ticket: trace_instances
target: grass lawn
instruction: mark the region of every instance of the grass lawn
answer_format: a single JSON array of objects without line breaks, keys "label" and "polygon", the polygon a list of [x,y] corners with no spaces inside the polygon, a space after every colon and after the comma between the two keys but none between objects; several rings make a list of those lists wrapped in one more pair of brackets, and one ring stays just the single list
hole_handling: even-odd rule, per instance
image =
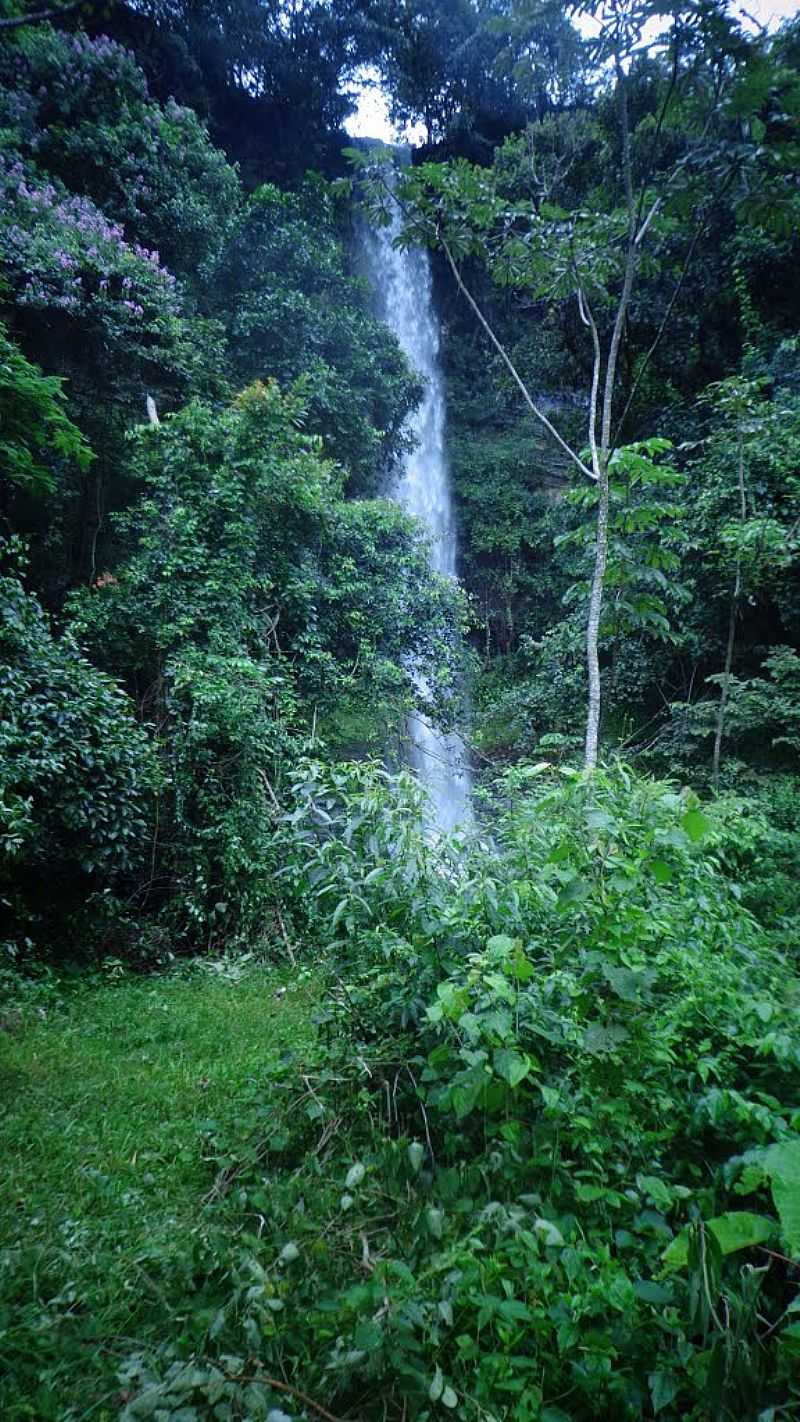
[{"label": "grass lawn", "polygon": [[234,965],[197,966],[179,973],[81,985],[61,993],[47,992],[0,1020],[0,1154],[3,1182],[0,1203],[0,1417],[105,1422],[117,1415],[121,1399],[115,1373],[120,1360],[166,1337],[196,1337],[213,1315],[225,1283],[225,1254],[234,1247],[242,1217],[223,1203],[203,1204],[213,1176],[203,1157],[204,1134],[233,1130],[242,1099],[251,1099],[266,1066],[287,1051],[302,1049],[312,1041],[310,978],[298,980],[296,971]]}]

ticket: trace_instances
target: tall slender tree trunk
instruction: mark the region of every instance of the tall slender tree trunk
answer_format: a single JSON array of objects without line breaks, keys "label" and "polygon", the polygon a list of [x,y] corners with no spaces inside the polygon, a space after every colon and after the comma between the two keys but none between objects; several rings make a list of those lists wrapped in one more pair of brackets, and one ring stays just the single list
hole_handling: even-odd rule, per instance
[{"label": "tall slender tree trunk", "polygon": [[598,482],[599,497],[596,530],[595,559],[590,595],[587,624],[586,645],[588,680],[588,698],[585,749],[585,763],[588,768],[595,768],[598,754],[601,706],[601,691],[599,661],[599,634],[605,574],[608,550],[609,489],[607,463],[602,462]]},{"label": "tall slender tree trunk", "polygon": [[712,782],[714,789],[718,790],[721,754],[724,732],[725,719],[729,694],[738,610],[741,593],[741,568],[737,563],[735,583],[730,605],[728,632],[725,661],[716,721],[712,768]]},{"label": "tall slender tree trunk", "polygon": [[[737,620],[742,591],[742,574],[741,561],[737,557],[734,588],[731,597],[725,660],[716,721],[712,763],[712,782],[714,789],[718,791],[720,767],[726,715],[730,689]],[[737,468],[740,518],[743,524],[747,515],[747,506],[744,473],[744,448],[743,433],[740,425],[737,443]]]},{"label": "tall slender tree trunk", "polygon": [[594,770],[598,757],[602,698],[599,662],[599,637],[609,538],[609,466],[612,454],[612,414],[616,379],[624,330],[636,276],[638,251],[661,202],[657,199],[641,222],[634,196],[626,77],[618,54],[616,61],[617,94],[622,144],[622,173],[628,222],[623,278],[603,372],[603,357],[598,326],[576,268],[576,290],[581,320],[591,333],[593,352],[592,382],[589,403],[589,441],[592,467],[568,444],[536,402],[500,340],[464,282],[452,252],[441,230],[436,235],[458,286],[505,365],[530,410],[576,466],[598,484],[595,556],[587,620],[586,647],[588,694],[585,748],[585,767]]},{"label": "tall slender tree trunk", "polygon": [[628,218],[628,230],[623,281],[607,355],[603,391],[599,441],[596,428],[601,358],[601,350],[597,325],[585,294],[579,290],[580,315],[591,331],[594,353],[592,389],[589,419],[589,439],[598,490],[594,571],[591,584],[586,641],[588,692],[585,750],[585,767],[591,771],[597,766],[601,711],[601,691],[599,661],[599,634],[608,550],[609,528],[609,463],[612,452],[612,415],[615,385],[622,339],[636,273],[638,246],[645,234],[655,210],[655,205],[637,233],[637,215],[634,198],[626,78],[618,55],[616,61],[617,95],[622,143],[622,171]]}]

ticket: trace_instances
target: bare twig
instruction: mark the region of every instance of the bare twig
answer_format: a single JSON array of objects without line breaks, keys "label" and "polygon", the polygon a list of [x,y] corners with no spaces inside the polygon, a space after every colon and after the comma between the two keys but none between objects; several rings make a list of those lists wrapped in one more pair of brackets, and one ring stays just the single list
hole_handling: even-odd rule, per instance
[{"label": "bare twig", "polygon": [[279,907],[275,904],[274,909],[275,915],[278,925],[290,962],[293,967],[297,967],[296,959],[290,939]]},{"label": "bare twig", "polygon": [[438,237],[458,287],[507,368],[530,410],[539,422],[543,424],[551,436],[562,450],[584,475],[594,481],[595,474],[563,438],[552,423],[534,401],[525,383],[475,300],[464,282],[448,244],[440,231]]},{"label": "bare twig", "polygon": [[331,1413],[323,1406],[301,1390],[289,1384],[265,1374],[261,1375],[237,1375],[226,1373],[228,1380],[232,1382],[243,1383],[254,1383],[258,1385],[270,1387],[293,1397],[314,1411],[328,1422],[345,1422]]},{"label": "bare twig", "polygon": [[75,2],[64,6],[35,11],[19,16],[7,17],[0,19],[0,31],[5,31],[62,17],[73,13],[84,6],[86,0],[73,0]]}]

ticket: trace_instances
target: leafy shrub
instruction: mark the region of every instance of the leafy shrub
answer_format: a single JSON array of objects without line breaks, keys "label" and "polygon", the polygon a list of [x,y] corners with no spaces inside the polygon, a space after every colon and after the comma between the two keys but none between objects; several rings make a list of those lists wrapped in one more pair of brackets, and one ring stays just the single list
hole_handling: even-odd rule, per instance
[{"label": "leafy shrub", "polygon": [[109,891],[136,868],[145,855],[151,793],[155,785],[155,763],[145,731],[136,724],[131,703],[121,688],[87,661],[69,638],[55,639],[42,608],[15,576],[0,577],[0,842],[0,887],[18,928],[28,934],[39,920],[55,919],[56,931],[63,931],[63,916],[95,890]]},{"label": "leafy shrub", "polygon": [[795,777],[774,775],[748,787],[746,797],[741,791],[721,798],[714,813],[721,830],[720,852],[728,872],[737,885],[744,904],[769,931],[774,940],[794,958],[797,954],[799,909],[797,887],[800,876],[800,785]]},{"label": "leafy shrub", "polygon": [[14,485],[28,493],[40,494],[52,491],[55,483],[52,465],[59,460],[73,460],[85,468],[94,456],[79,431],[65,414],[65,399],[61,383],[57,378],[45,376],[27,360],[19,349],[9,338],[5,327],[0,322],[0,417],[2,432],[0,440],[0,459],[6,478]]},{"label": "leafy shrub", "polygon": [[[763,675],[748,677],[731,676],[729,683],[725,725],[726,741],[753,765],[790,767],[795,764],[800,744],[800,658],[795,650],[787,646],[775,646],[763,662]],[[654,745],[656,756],[681,759],[691,765],[701,757],[708,763],[718,714],[718,699],[707,697],[691,703],[677,702],[670,705],[670,719],[660,731]],[[740,760],[727,766],[727,779],[734,784],[747,763]],[[722,673],[708,677],[708,682],[722,684]]]},{"label": "leafy shrub", "polygon": [[185,319],[183,301],[174,277],[161,263],[158,252],[127,240],[122,228],[86,197],[72,195],[56,180],[43,179],[32,166],[0,157],[0,244],[8,290],[3,292],[4,300],[12,299],[34,333],[34,343],[46,341],[36,322],[44,323],[49,338],[48,365],[58,364],[62,343],[76,343],[89,347],[81,363],[92,357],[95,380],[103,383],[116,372],[118,400],[135,385],[140,410],[143,380],[154,388],[183,389],[190,374],[200,379],[209,327],[195,317],[190,330]]},{"label": "leafy shrub", "polygon": [[415,692],[410,663],[426,668],[441,704],[453,680],[457,652],[453,633],[458,610],[449,584],[432,573],[414,525],[396,505],[381,501],[343,501],[341,471],[322,457],[320,439],[299,432],[304,417],[303,388],[282,395],[275,383],[250,387],[225,411],[195,403],[157,428],[144,428],[133,444],[132,469],[145,494],[116,522],[129,557],[72,601],[79,634],[109,671],[124,676],[159,728],[168,782],[162,801],[157,860],[158,897],[170,900],[170,923],[179,940],[207,944],[268,934],[275,901],[275,822],[288,776],[315,728],[315,718],[345,698],[380,709],[388,726],[401,722]]},{"label": "leafy shrub", "polygon": [[724,868],[725,828],[689,794],[618,768],[591,776],[530,766],[509,773],[491,843],[427,845],[413,824],[414,794],[364,766],[328,771],[311,764],[296,784],[296,809],[286,826],[288,871],[311,935],[329,951],[333,975],[317,1059],[300,1072],[289,1063],[253,1094],[250,1136],[213,1142],[217,1190],[238,1192],[243,1220],[258,1220],[226,1306],[215,1318],[203,1358],[137,1359],[141,1391],[128,1407],[200,1405],[213,1384],[240,1416],[287,1404],[270,1384],[277,1377],[309,1398],[364,1417],[469,1415],[506,1422],[595,1422],[598,1418],[754,1419],[796,1398],[795,1265],[800,1243],[796,1209],[800,1180],[798,984],[739,900]]}]

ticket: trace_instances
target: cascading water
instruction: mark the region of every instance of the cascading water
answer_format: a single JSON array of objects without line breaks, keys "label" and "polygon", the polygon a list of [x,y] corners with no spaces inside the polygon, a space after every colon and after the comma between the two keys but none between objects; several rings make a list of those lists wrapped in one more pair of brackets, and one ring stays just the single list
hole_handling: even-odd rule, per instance
[{"label": "cascading water", "polygon": [[[453,578],[456,574],[457,537],[445,444],[445,404],[443,380],[439,360],[439,331],[434,309],[430,262],[425,250],[397,248],[392,244],[400,229],[397,217],[389,227],[368,230],[365,236],[365,251],[370,277],[381,302],[382,314],[413,368],[426,379],[425,397],[408,422],[414,445],[399,470],[391,493],[406,510],[420,519],[430,534],[432,567]],[[428,791],[436,827],[446,831],[471,820],[470,777],[463,739],[455,732],[443,736],[423,716],[415,715],[410,719],[411,765]],[[424,696],[429,689],[421,675],[416,681]]]}]

